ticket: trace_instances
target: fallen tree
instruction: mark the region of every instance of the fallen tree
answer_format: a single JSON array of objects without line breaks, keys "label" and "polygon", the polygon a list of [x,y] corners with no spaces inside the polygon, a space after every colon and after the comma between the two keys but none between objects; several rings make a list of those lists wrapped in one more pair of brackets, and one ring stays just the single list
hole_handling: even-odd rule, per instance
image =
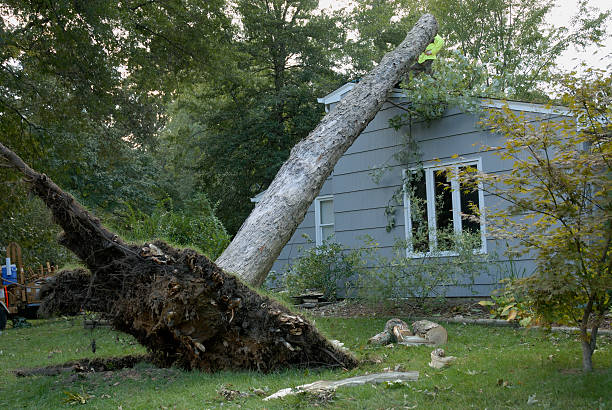
[{"label": "fallen tree", "polygon": [[75,308],[65,301],[57,302],[56,297],[71,295],[73,301],[85,309],[106,313],[110,318],[115,328],[130,334],[151,351],[153,361],[160,366],[177,365],[187,369],[200,369],[211,371],[226,369],[250,369],[265,371],[288,366],[330,366],[353,367],[358,363],[352,355],[336,348],[322,336],[310,322],[294,314],[281,304],[250,289],[235,276],[226,274],[207,258],[191,250],[177,250],[161,242],[139,246],[128,244],[103,226],[70,195],[63,191],[46,176],[31,169],[12,151],[0,143],[0,154],[22,173],[36,195],[42,199],[51,211],[55,220],[64,230],[59,242],[72,251],[86,264],[91,276],[82,271],[61,273],[45,288],[45,293],[52,294],[51,304],[66,312]]},{"label": "fallen tree", "polygon": [[[25,176],[25,180],[51,211],[55,220],[64,230],[59,242],[76,254],[91,272],[64,272],[44,289],[49,300],[47,310],[75,310],[74,302],[84,309],[107,313],[116,329],[132,335],[151,351],[152,360],[161,366],[177,365],[187,369],[219,370],[224,369],[250,369],[266,371],[289,366],[327,366],[354,367],[358,361],[349,353],[338,349],[323,337],[312,324],[277,302],[252,290],[235,276],[224,271],[236,272],[250,284],[260,283],[280,251],[302,219],[307,209],[339,158],[374,116],[385,100],[388,93],[434,36],[437,26],[432,16],[423,16],[396,52],[387,55],[379,65],[332,114],[328,115],[308,138],[296,146],[262,201],[245,223],[230,249],[220,257],[220,266],[192,250],[177,250],[162,242],[139,245],[129,244],[107,229],[69,194],[63,191],[45,175],[33,170],[8,148],[0,143],[0,155]],[[57,303],[58,295],[72,295],[74,303]]]},{"label": "fallen tree", "polygon": [[283,165],[257,205],[240,229],[230,244],[216,261],[217,265],[226,271],[235,273],[248,283],[255,286],[262,284],[274,262],[299,225],[303,220],[310,205],[331,173],[336,163],[375,116],[387,99],[390,92],[412,67],[418,56],[433,39],[437,31],[437,23],[432,15],[423,15],[397,49],[385,55],[380,64],[359,82],[318,125],[309,135],[292,149],[290,157]]}]

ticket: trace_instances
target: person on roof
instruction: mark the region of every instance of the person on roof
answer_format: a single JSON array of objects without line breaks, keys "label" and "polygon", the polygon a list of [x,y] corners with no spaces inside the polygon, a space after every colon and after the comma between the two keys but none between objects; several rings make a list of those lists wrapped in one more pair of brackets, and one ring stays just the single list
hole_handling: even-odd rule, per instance
[{"label": "person on roof", "polygon": [[428,45],[423,53],[419,56],[418,61],[419,64],[423,64],[426,60],[435,60],[438,53],[442,48],[444,46],[444,42],[441,36],[436,35],[433,42]]},{"label": "person on roof", "polygon": [[433,42],[428,45],[425,50],[418,58],[417,62],[412,67],[412,71],[416,74],[422,72],[426,73],[431,74],[431,67],[433,60],[435,60],[437,55],[444,45],[444,42],[441,36],[436,35]]}]

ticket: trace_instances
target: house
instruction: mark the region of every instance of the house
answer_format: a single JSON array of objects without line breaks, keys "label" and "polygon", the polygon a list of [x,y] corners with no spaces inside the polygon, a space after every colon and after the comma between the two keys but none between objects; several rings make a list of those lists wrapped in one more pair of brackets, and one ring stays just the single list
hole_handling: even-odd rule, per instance
[{"label": "house", "polygon": [[[502,277],[515,274],[529,274],[534,270],[534,261],[527,256],[510,262],[504,254],[507,243],[490,237],[487,233],[486,209],[500,206],[496,198],[481,191],[463,192],[456,177],[446,177],[438,171],[449,168],[458,170],[468,166],[488,173],[508,171],[513,165],[490,152],[480,151],[479,146],[499,146],[501,137],[479,127],[479,115],[463,112],[457,109],[447,109],[441,118],[430,122],[413,122],[409,128],[420,154],[418,171],[415,165],[402,165],[394,156],[403,146],[405,128],[396,130],[388,121],[402,113],[401,104],[407,104],[400,89],[395,89],[391,96],[391,103],[386,103],[368,126],[341,158],[308,211],[307,215],[281,253],[271,270],[282,272],[300,256],[300,250],[330,237],[347,248],[354,249],[366,246],[362,238],[367,234],[381,246],[379,251],[390,256],[393,251],[393,245],[399,238],[407,241],[406,256],[410,258],[423,258],[435,246],[443,251],[436,256],[453,258],[452,251],[444,251],[442,244],[437,243],[436,231],[443,223],[456,233],[469,229],[481,238],[473,252],[486,255],[491,262],[486,272],[478,273],[471,289],[456,287],[447,290],[447,297],[488,296]],[[414,243],[412,235],[415,228],[411,213],[410,198],[404,193],[391,224],[386,210],[391,198],[403,187],[402,178],[407,172],[420,173],[413,192],[427,204],[422,216],[428,226],[429,236],[425,243]],[[568,115],[568,111],[562,108],[521,102],[509,102],[509,107],[531,117],[535,121]],[[317,101],[324,104],[327,113],[354,87],[355,83],[348,83]],[[478,220],[465,218],[470,212],[468,203],[476,204],[483,215]],[[496,100],[481,100],[483,107],[500,108],[506,103]],[[371,173],[384,166],[387,168],[381,179],[375,182]],[[441,191],[435,186],[442,180],[453,188]],[[435,206],[442,210],[436,214]]]}]

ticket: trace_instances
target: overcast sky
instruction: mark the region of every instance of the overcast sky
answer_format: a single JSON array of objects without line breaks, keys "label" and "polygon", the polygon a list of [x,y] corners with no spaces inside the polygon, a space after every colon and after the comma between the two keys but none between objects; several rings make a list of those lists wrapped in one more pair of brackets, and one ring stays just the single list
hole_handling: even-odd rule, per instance
[{"label": "overcast sky", "polygon": [[[603,48],[591,47],[585,51],[581,52],[571,49],[568,50],[560,56],[557,61],[560,68],[564,70],[570,70],[574,68],[582,62],[586,62],[590,66],[612,70],[612,39],[608,37]],[[570,21],[576,10],[577,0],[556,0],[556,5],[548,17],[548,22],[556,26],[569,26]],[[337,8],[346,6],[351,0],[320,0],[320,8],[326,8],[330,7]],[[612,10],[612,0],[590,0],[589,4],[602,10]],[[608,24],[607,31],[609,36],[612,35],[612,27]]]}]

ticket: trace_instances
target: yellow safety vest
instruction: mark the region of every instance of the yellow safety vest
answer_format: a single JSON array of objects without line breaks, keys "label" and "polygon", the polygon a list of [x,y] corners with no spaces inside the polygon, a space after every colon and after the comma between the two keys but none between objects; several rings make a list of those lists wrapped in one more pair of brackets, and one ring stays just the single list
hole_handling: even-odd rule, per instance
[{"label": "yellow safety vest", "polygon": [[427,60],[435,60],[437,53],[441,50],[444,45],[443,39],[437,34],[434,39],[433,43],[431,43],[427,46],[425,51],[430,51],[430,55],[423,53],[418,57],[418,63],[421,64]]}]

